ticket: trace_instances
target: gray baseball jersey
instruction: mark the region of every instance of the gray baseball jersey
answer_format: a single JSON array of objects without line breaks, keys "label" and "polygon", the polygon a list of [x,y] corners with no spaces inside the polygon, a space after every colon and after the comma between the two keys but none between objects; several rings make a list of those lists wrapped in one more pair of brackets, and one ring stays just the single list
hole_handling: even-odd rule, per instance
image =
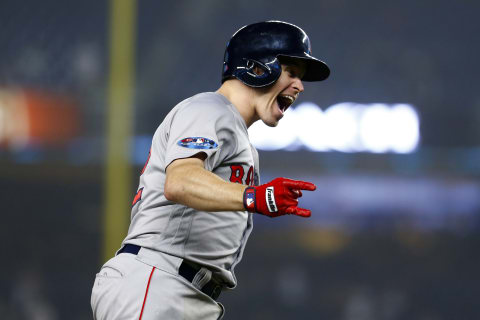
[{"label": "gray baseball jersey", "polygon": [[234,266],[241,260],[244,248],[252,228],[252,214],[246,211],[224,212],[210,212],[198,211],[187,206],[169,201],[164,197],[164,187],[167,166],[174,160],[189,157],[201,152],[206,153],[205,168],[227,181],[251,185],[259,185],[259,172],[258,153],[250,143],[246,124],[237,109],[222,95],[212,92],[208,92],[196,95],[183,101],[173,108],[156,131],[154,135],[148,161],[142,171],[138,191],[135,197],[131,214],[131,222],[127,237],[124,242],[152,249],[189,260],[205,266],[212,270],[214,277],[232,288],[236,285]]}]

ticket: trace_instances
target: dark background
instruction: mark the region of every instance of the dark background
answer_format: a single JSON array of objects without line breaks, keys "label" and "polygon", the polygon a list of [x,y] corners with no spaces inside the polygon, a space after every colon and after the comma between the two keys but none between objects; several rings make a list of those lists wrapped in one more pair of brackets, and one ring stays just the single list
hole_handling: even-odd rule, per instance
[{"label": "dark background", "polygon": [[[478,85],[480,46],[478,39],[480,2],[474,1],[356,1],[338,0],[316,1],[138,1],[135,68],[134,139],[132,198],[137,188],[137,177],[148,154],[149,139],[168,111],[181,100],[201,91],[214,91],[219,87],[224,47],[231,35],[243,25],[267,19],[284,20],[301,26],[310,36],[314,55],[329,63],[332,77],[321,83],[308,83],[298,102],[313,101],[323,109],[340,102],[373,103],[410,103],[420,114],[421,145],[411,154],[386,154],[295,151],[260,151],[262,182],[281,175],[315,182],[319,190],[304,197],[303,204],[314,212],[311,219],[288,217],[273,219],[255,216],[255,227],[242,262],[237,268],[238,288],[221,296],[227,310],[225,319],[304,319],[377,320],[412,319],[431,320],[480,318],[479,298],[480,190],[480,91]],[[109,2],[100,1],[0,1],[0,93],[31,89],[74,99],[81,129],[66,144],[46,145],[37,140],[20,146],[5,144],[0,134],[0,185],[2,256],[0,267],[0,312],[2,319],[91,319],[90,292],[96,272],[104,261],[101,255],[104,201],[105,143],[109,57]],[[129,203],[132,199],[117,199]]]}]

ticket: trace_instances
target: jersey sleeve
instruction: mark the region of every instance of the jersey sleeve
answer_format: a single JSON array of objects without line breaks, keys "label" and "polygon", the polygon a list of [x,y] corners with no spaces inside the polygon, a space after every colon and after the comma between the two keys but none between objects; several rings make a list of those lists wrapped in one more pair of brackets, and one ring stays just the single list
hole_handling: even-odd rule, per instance
[{"label": "jersey sleeve", "polygon": [[173,160],[190,157],[201,152],[205,153],[208,157],[205,161],[205,168],[210,171],[217,167],[222,161],[234,153],[237,144],[234,129],[235,123],[231,111],[224,105],[216,103],[210,103],[206,101],[192,101],[179,109],[173,117],[168,132],[166,153],[165,156],[165,169]]}]

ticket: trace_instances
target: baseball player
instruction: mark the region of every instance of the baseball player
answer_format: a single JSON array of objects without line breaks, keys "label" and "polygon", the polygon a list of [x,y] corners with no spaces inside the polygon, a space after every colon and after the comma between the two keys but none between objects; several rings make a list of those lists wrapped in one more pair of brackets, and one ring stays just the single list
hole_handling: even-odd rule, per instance
[{"label": "baseball player", "polygon": [[106,262],[96,277],[92,292],[91,303],[95,319],[222,319],[224,308],[217,300],[222,291],[236,287],[234,268],[240,261],[252,227],[252,213],[276,217],[289,214],[308,218],[312,212],[297,205],[303,190],[313,191],[316,187],[312,183],[279,178],[265,184],[260,184],[258,154],[249,141],[247,128],[259,119],[269,126],[276,126],[286,111],[304,89],[302,81],[320,81],[326,79],[330,72],[326,64],[312,56],[309,38],[304,31],[295,25],[279,21],[266,21],[245,26],[234,34],[227,45],[224,58],[221,87],[215,92],[200,93],[181,102],[171,110],[154,134],[148,159],[141,173],[139,187],[134,198],[128,234],[116,256]]}]

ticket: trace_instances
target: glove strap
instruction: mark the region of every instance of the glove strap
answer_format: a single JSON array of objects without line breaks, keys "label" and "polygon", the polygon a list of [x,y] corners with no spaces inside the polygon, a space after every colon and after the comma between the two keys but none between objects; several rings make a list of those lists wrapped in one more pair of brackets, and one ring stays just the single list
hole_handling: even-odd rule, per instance
[{"label": "glove strap", "polygon": [[246,210],[250,212],[256,212],[256,189],[253,187],[247,187],[244,192],[243,203]]}]

